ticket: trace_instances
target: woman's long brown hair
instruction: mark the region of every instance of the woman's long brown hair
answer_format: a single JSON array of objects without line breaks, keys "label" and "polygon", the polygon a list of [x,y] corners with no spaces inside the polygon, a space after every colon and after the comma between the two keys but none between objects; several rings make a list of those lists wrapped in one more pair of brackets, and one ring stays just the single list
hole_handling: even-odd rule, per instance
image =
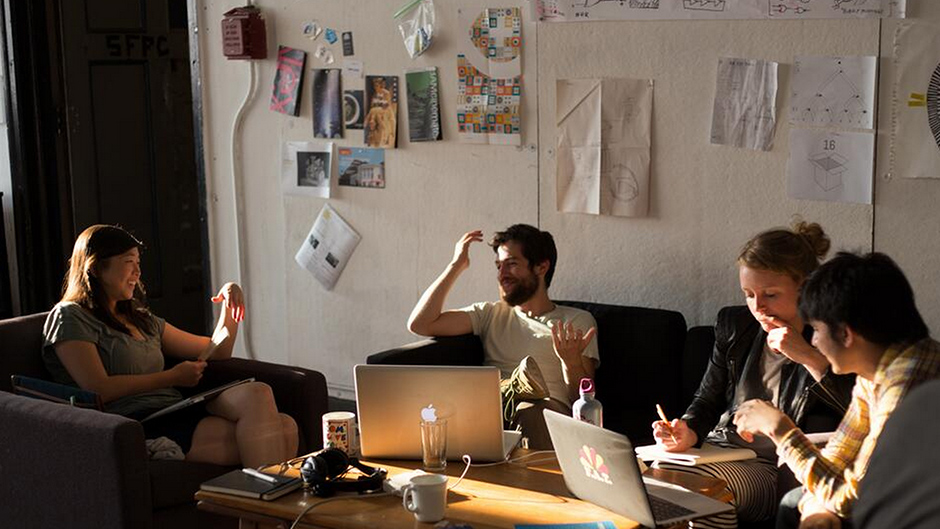
[{"label": "woman's long brown hair", "polygon": [[[73,302],[81,306],[110,327],[130,335],[130,329],[118,320],[108,309],[104,290],[96,276],[103,268],[106,259],[122,254],[134,248],[143,249],[143,243],[122,228],[117,226],[99,224],[87,228],[77,237],[69,263],[69,270],[64,280],[62,301]],[[144,285],[138,279],[132,299],[117,301],[115,312],[124,316],[136,327],[147,334],[155,334],[157,330],[146,306]]]}]

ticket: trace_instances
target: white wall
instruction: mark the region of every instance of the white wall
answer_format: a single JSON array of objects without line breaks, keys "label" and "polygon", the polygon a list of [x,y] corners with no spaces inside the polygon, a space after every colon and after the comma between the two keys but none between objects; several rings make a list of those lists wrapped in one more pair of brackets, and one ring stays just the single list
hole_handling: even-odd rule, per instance
[{"label": "white wall", "polygon": [[[940,248],[936,233],[938,215],[928,208],[940,191],[940,182],[878,182],[876,206],[797,201],[786,198],[788,66],[796,55],[878,55],[880,21],[687,21],[544,24],[524,23],[524,79],[523,148],[471,146],[456,141],[456,7],[524,5],[523,0],[500,2],[435,0],[440,31],[428,53],[413,61],[407,57],[392,16],[399,1],[259,0],[267,21],[270,59],[256,62],[258,91],[245,110],[240,145],[243,213],[251,347],[258,358],[315,368],[325,373],[334,394],[351,395],[351,366],[372,353],[413,340],[404,325],[412,305],[450,258],[455,240],[467,229],[480,228],[489,233],[515,222],[538,224],[554,233],[561,253],[552,296],[681,310],[690,324],[709,324],[720,306],[740,301],[733,260],[741,243],[759,230],[788,223],[793,213],[822,223],[838,248],[871,249],[873,229],[876,247],[896,255],[921,293],[921,307],[937,329],[940,318],[932,274]],[[399,149],[386,151],[387,186],[384,190],[339,188],[328,202],[362,234],[362,241],[334,290],[328,292],[293,262],[293,256],[325,200],[281,195],[278,171],[279,148],[284,140],[312,140],[309,77],[305,78],[301,115],[295,119],[267,110],[278,43],[308,51],[308,67],[324,67],[312,54],[317,44],[301,36],[301,23],[309,18],[340,31],[353,30],[356,54],[369,74],[400,74],[410,66],[438,66],[442,81],[443,142],[411,145],[407,142],[406,103],[399,110]],[[591,76],[654,78],[654,94],[651,216],[641,219],[559,214],[554,209],[554,79]],[[230,156],[232,122],[248,88],[250,63],[223,59],[218,28],[223,12],[242,3],[206,0],[200,14],[213,275],[217,284],[238,275]],[[725,56],[760,58],[781,62],[775,149],[767,153],[709,145],[708,134],[718,58]],[[497,297],[490,250],[480,244],[472,254],[473,265],[451,294],[450,307]],[[361,131],[351,131],[339,145],[362,145]],[[906,228],[913,218],[929,220],[915,233]],[[342,59],[340,42],[332,46],[338,64]],[[925,252],[923,239],[934,234]]]}]

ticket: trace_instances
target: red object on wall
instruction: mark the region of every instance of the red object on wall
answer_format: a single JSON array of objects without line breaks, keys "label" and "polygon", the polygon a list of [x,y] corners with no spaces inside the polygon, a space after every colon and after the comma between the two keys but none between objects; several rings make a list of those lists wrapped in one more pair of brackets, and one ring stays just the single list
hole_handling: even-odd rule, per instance
[{"label": "red object on wall", "polygon": [[252,6],[247,6],[232,9],[225,13],[221,23],[223,43],[223,55],[229,59],[263,59],[267,58],[266,35],[264,20],[259,9]]}]

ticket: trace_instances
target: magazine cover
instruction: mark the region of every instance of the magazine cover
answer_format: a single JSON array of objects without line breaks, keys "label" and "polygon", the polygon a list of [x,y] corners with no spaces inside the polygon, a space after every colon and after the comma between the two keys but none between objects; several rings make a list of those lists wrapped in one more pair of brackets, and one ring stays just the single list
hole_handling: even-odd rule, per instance
[{"label": "magazine cover", "polygon": [[341,69],[313,69],[313,130],[315,138],[343,138],[343,100],[341,88]]},{"label": "magazine cover", "polygon": [[380,188],[385,188],[385,178],[384,149],[341,147],[338,150],[338,184],[342,186]]},{"label": "magazine cover", "polygon": [[406,72],[406,89],[408,105],[409,140],[414,142],[442,140],[442,136],[439,99],[439,79],[436,66],[427,69],[414,70]]},{"label": "magazine cover", "polygon": [[397,144],[397,114],[399,95],[398,76],[366,76],[366,101],[367,113],[365,119],[365,126],[364,139],[366,144],[371,147],[395,148]]},{"label": "magazine cover", "polygon": [[299,115],[302,82],[306,53],[302,50],[279,45],[276,73],[270,105],[269,109],[292,116]]}]

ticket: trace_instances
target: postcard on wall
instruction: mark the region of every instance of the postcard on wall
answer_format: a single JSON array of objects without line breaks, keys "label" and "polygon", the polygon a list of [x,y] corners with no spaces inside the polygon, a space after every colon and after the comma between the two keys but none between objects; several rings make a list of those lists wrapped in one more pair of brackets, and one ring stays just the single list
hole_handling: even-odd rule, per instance
[{"label": "postcard on wall", "polygon": [[344,92],[344,116],[345,128],[348,130],[363,130],[365,111],[364,113],[363,90],[348,90]]},{"label": "postcard on wall", "polygon": [[877,64],[877,58],[872,56],[822,57],[799,57],[795,59],[790,85],[790,103],[789,122],[795,124],[830,127],[872,129],[874,120]]},{"label": "postcard on wall", "polygon": [[343,138],[343,102],[341,86],[341,69],[313,69],[313,130],[315,138]]},{"label": "postcard on wall", "polygon": [[457,121],[460,141],[468,143],[521,145],[522,31],[520,8],[486,8],[481,11],[473,8],[460,8],[458,12],[458,23],[462,36],[458,40],[459,51],[457,59],[458,89]]},{"label": "postcard on wall", "polygon": [[295,261],[303,268],[309,271],[321,284],[326,290],[332,290],[362,237],[328,204],[324,204],[310,231],[295,256]]},{"label": "postcard on wall", "polygon": [[367,110],[364,122],[364,142],[370,147],[393,148],[397,147],[397,116],[399,96],[399,80],[397,76],[366,76],[365,102]]},{"label": "postcard on wall", "polygon": [[890,146],[890,170],[893,175],[908,178],[940,178],[940,26],[922,21],[898,25],[895,36],[894,55],[895,74],[893,103],[894,107]]},{"label": "postcard on wall", "polygon": [[556,175],[557,207],[559,211],[634,217],[643,217],[648,214],[653,80],[615,79],[556,80]]},{"label": "postcard on wall", "polygon": [[815,200],[872,204],[874,142],[874,132],[850,132],[807,129],[791,129],[789,138],[790,152],[787,168],[788,172],[788,194],[791,198]]},{"label": "postcard on wall", "polygon": [[711,143],[767,151],[772,148],[775,131],[775,103],[777,88],[777,63],[768,61],[748,59],[721,58],[718,65],[716,90],[712,116]]},{"label": "postcard on wall", "polygon": [[442,134],[439,98],[439,80],[437,67],[430,67],[421,69],[409,70],[405,74],[408,111],[409,137],[410,142],[433,141],[442,140]]},{"label": "postcard on wall", "polygon": [[285,142],[283,147],[281,164],[282,188],[285,193],[330,198],[332,175],[332,160],[333,142],[322,143],[316,142]]},{"label": "postcard on wall", "polygon": [[298,116],[300,109],[300,100],[306,52],[302,50],[279,45],[277,65],[270,105],[269,109],[292,116]]},{"label": "postcard on wall", "polygon": [[338,182],[340,186],[385,188],[385,174],[384,149],[344,147],[338,147]]}]

